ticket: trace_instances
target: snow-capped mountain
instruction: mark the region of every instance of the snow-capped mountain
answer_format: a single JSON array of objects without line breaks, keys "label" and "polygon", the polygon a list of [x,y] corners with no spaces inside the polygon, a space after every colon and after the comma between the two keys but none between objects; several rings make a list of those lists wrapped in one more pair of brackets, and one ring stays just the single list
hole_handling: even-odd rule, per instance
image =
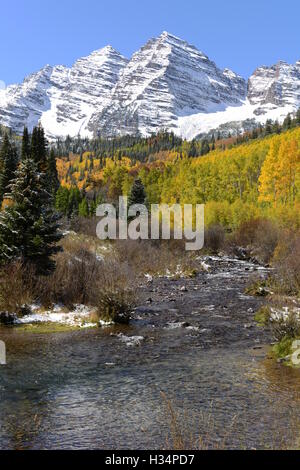
[{"label": "snow-capped mountain", "polygon": [[18,132],[23,130],[24,124],[31,128],[39,122],[43,125],[49,137],[64,136],[69,134],[73,136],[86,131],[86,126],[91,116],[96,110],[100,111],[108,102],[110,93],[117,81],[121,69],[125,67],[128,61],[112,47],[108,46],[78,60],[71,68],[60,66],[53,67],[48,65],[38,72],[27,77],[21,85],[10,86],[5,90],[0,90],[0,122]]},{"label": "snow-capped mountain", "polygon": [[108,135],[135,133],[139,131],[143,134],[149,134],[163,127],[168,128],[176,127],[178,117],[201,112],[209,113],[225,109],[228,105],[235,106],[241,105],[246,96],[246,81],[230,70],[221,70],[201,52],[194,47],[164,31],[158,38],[152,39],[134,55],[128,64],[123,70],[114,89],[108,106],[103,109],[101,113],[94,115],[91,120],[92,130]]},{"label": "snow-capped mountain", "polygon": [[206,55],[184,41],[164,31],[159,37],[152,39],[128,60],[110,46],[106,47],[78,60],[70,69],[64,66],[47,66],[26,78],[22,84],[9,86],[4,90],[0,89],[0,123],[5,125],[20,133],[26,124],[30,129],[41,121],[49,138],[69,135],[74,136],[78,134],[90,136],[97,134],[109,136],[140,133],[146,135],[164,128],[190,139],[218,128],[236,132],[245,130],[269,119],[283,120],[289,112],[295,112],[300,105],[300,60],[293,65],[282,62],[270,67],[259,67],[247,81],[229,69],[221,70]]}]

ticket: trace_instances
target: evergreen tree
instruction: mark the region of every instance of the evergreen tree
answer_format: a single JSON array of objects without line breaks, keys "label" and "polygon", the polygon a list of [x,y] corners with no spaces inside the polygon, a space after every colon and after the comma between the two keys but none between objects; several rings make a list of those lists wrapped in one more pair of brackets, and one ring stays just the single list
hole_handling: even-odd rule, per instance
[{"label": "evergreen tree", "polygon": [[208,142],[205,138],[203,141],[202,139],[201,146],[201,152],[200,150],[201,156],[208,154],[210,151],[210,147]]},{"label": "evergreen tree", "polygon": [[290,113],[289,113],[284,120],[283,125],[283,129],[290,129],[292,126],[292,121]]},{"label": "evergreen tree", "polygon": [[38,170],[46,173],[47,169],[47,148],[46,141],[43,128],[39,126],[33,129],[31,141],[31,157],[38,166]]},{"label": "evergreen tree", "polygon": [[80,192],[78,188],[77,187],[73,187],[70,189],[68,205],[68,210],[67,214],[68,218],[70,218],[78,215],[79,209],[79,204],[80,204],[82,200]]},{"label": "evergreen tree", "polygon": [[0,261],[5,262],[18,258],[35,266],[37,272],[41,274],[48,274],[55,266],[51,256],[60,250],[56,243],[62,238],[58,232],[57,217],[54,213],[51,206],[52,202],[52,198],[45,189],[45,182],[43,177],[38,170],[37,165],[32,159],[25,159],[20,165],[10,186],[11,191],[10,196],[12,201],[12,205],[4,210],[0,215]]},{"label": "evergreen tree", "polygon": [[8,192],[10,183],[14,175],[16,169],[17,163],[17,157],[15,148],[11,144],[7,132],[4,136],[3,142],[0,151],[0,163],[1,167],[0,176],[0,203],[2,202],[4,195]]},{"label": "evergreen tree", "polygon": [[82,202],[79,205],[79,216],[84,217],[89,217],[89,208],[88,203],[86,198],[83,198]]},{"label": "evergreen tree", "polygon": [[23,132],[22,142],[21,155],[21,159],[23,160],[30,157],[31,148],[30,147],[30,139],[27,127],[25,125]]},{"label": "evergreen tree", "polygon": [[56,194],[55,204],[56,210],[66,216],[68,213],[70,192],[69,192],[68,188],[61,186],[60,186]]},{"label": "evergreen tree", "polygon": [[138,177],[134,182],[132,186],[130,194],[128,200],[128,204],[129,206],[135,204],[145,204],[146,199],[146,195],[144,187],[142,182]]},{"label": "evergreen tree", "polygon": [[56,164],[56,160],[54,150],[52,149],[51,148],[47,163],[47,178],[49,186],[49,190],[54,197],[60,185]]}]

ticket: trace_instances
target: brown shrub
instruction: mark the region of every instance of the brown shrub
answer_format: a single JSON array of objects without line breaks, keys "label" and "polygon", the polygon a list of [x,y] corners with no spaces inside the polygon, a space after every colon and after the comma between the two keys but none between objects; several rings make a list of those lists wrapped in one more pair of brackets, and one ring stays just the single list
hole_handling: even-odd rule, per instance
[{"label": "brown shrub", "polygon": [[206,249],[213,253],[216,253],[222,249],[224,245],[225,239],[225,233],[224,228],[220,225],[216,224],[211,226],[205,230],[205,245],[204,245]]},{"label": "brown shrub", "polygon": [[120,263],[127,263],[131,269],[141,276],[147,273],[154,274],[165,274],[168,269],[171,272],[176,272],[179,266],[182,272],[190,272],[196,269],[196,264],[192,254],[185,251],[184,240],[145,240],[141,241],[125,240],[117,240],[114,245],[116,256]]},{"label": "brown shrub", "polygon": [[300,232],[294,233],[286,230],[281,238],[275,251],[274,258],[274,264],[276,268],[277,274],[275,277],[275,284],[277,292],[288,295],[300,295]]},{"label": "brown shrub", "polygon": [[98,314],[100,319],[106,321],[112,321],[116,323],[128,323],[130,318],[130,313],[136,304],[138,297],[138,283],[137,278],[131,268],[126,263],[120,264],[119,261],[111,259],[101,262],[101,275],[96,284],[93,294],[94,298],[93,303],[97,308]]},{"label": "brown shrub", "polygon": [[100,263],[92,253],[82,248],[77,250],[76,253],[72,254],[65,252],[59,253],[56,258],[56,269],[52,275],[48,276],[39,277],[37,283],[37,288],[39,299],[43,306],[48,307],[55,303],[61,303],[71,308],[76,304],[89,304],[93,296],[93,287],[95,283],[95,279],[99,278],[100,274]]},{"label": "brown shrub", "polygon": [[258,258],[263,263],[269,263],[272,258],[280,236],[280,231],[277,226],[269,219],[258,218],[243,223],[234,234],[231,241],[233,245],[247,247],[252,250],[252,255]]},{"label": "brown shrub", "polygon": [[33,302],[35,295],[35,283],[34,270],[29,266],[25,266],[19,261],[15,261],[1,268],[0,273],[0,310],[20,315],[28,313],[28,305]]}]

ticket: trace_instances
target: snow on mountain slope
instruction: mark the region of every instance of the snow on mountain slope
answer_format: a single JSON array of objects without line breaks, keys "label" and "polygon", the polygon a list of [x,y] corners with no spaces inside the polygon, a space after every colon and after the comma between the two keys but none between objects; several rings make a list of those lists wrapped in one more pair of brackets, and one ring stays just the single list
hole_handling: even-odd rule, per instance
[{"label": "snow on mountain slope", "polygon": [[16,132],[21,133],[25,124],[31,129],[41,121],[49,138],[80,134],[84,136],[102,135],[109,136],[140,133],[147,136],[163,128],[171,130],[185,138],[191,139],[219,128],[234,132],[246,130],[270,119],[282,121],[289,112],[294,113],[300,106],[300,60],[293,65],[281,62],[270,67],[264,66],[258,68],[248,80],[248,86],[244,79],[228,69],[221,70],[204,54],[188,43],[164,31],[160,36],[148,41],[129,61],[112,48],[108,46],[80,59],[70,68],[62,66],[47,66],[26,78],[22,84],[0,89],[0,123],[12,128]]},{"label": "snow on mountain slope", "polygon": [[294,113],[300,106],[300,61],[297,61],[295,65],[290,65],[285,62],[281,61],[271,67],[263,66],[258,68],[248,80],[248,87],[247,100],[239,107],[228,107],[223,111],[210,114],[204,113],[199,113],[191,116],[179,117],[174,131],[188,139],[192,139],[200,134],[204,134],[225,124],[228,130],[245,130],[245,121],[253,120],[253,126],[259,123],[263,124],[269,119],[278,120],[281,124],[288,113]]},{"label": "snow on mountain slope", "polygon": [[253,104],[259,104],[261,105],[257,112],[264,112],[265,106],[272,104],[274,108],[277,106],[283,106],[288,105],[295,106],[299,106],[300,100],[300,60],[294,65],[290,65],[285,62],[281,61],[270,67],[263,66],[258,68],[249,79],[248,86],[248,95],[249,101]]},{"label": "snow on mountain slope", "polygon": [[232,135],[237,131],[241,133],[254,127],[259,123],[264,124],[268,119],[277,120],[282,122],[288,113],[292,113],[296,110],[292,105],[288,105],[274,108],[273,107],[269,108],[265,107],[265,113],[257,115],[258,105],[252,105],[247,98],[241,106],[237,107],[229,106],[223,111],[212,113],[200,113],[189,116],[179,117],[177,121],[177,125],[172,130],[177,134],[182,136],[188,140],[191,140],[202,134],[206,134],[213,130],[217,131],[219,127],[227,124],[226,128],[227,132],[231,132]]},{"label": "snow on mountain slope", "polygon": [[13,85],[4,90],[0,90],[0,122],[20,133],[26,124],[30,129],[40,121],[46,130],[48,137],[75,135],[79,133],[87,134],[85,123],[89,122],[90,117],[95,110],[100,110],[107,104],[110,92],[117,81],[121,69],[127,64],[127,60],[111,47],[108,46],[78,60],[71,69],[63,66],[52,67],[48,65],[38,72],[27,77],[21,85]]},{"label": "snow on mountain slope", "polygon": [[224,110],[227,105],[238,106],[246,96],[246,81],[228,69],[222,71],[201,52],[184,41],[164,31],[158,38],[152,39],[134,55],[128,64],[121,73],[118,81],[113,91],[110,103],[101,113],[95,113],[90,122],[89,129],[106,136],[140,132],[145,135],[156,131],[163,127],[168,128],[176,126],[178,116],[185,116],[201,112],[214,112],[220,110]]}]

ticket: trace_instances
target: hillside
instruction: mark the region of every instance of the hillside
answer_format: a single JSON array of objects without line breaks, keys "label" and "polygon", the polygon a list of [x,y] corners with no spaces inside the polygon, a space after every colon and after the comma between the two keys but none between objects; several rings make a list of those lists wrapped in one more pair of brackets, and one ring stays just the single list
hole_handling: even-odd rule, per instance
[{"label": "hillside", "polygon": [[[190,203],[205,203],[207,210],[207,223],[219,222],[225,225],[236,226],[242,221],[263,214],[268,214],[288,220],[290,212],[296,225],[300,224],[299,218],[300,188],[300,127],[233,146],[224,149],[224,141],[209,144],[210,152],[200,157],[202,144],[177,140],[173,142],[171,136],[166,135],[133,143],[131,147],[126,147],[104,150],[97,156],[92,152],[85,152],[80,155],[71,154],[67,157],[57,159],[57,167],[62,186],[69,189],[77,187],[89,201],[104,200],[116,202],[119,195],[128,194],[135,178],[139,177],[144,184],[149,203],[171,202]],[[133,155],[143,155],[143,161],[138,161]],[[218,147],[211,151],[212,146]]]}]

